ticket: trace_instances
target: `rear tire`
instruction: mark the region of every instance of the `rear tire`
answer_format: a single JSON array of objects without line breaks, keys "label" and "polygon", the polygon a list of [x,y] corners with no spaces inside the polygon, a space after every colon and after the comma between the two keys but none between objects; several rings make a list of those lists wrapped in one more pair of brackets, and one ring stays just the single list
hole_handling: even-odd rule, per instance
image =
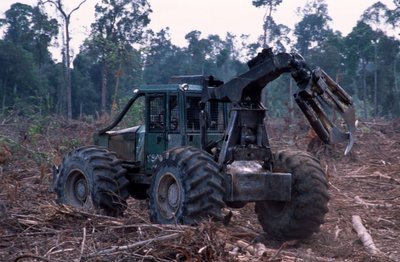
[{"label": "rear tire", "polygon": [[268,201],[256,202],[255,208],[259,221],[264,229],[272,238],[285,240],[306,238],[319,231],[320,225],[324,223],[324,217],[328,210],[327,204],[329,200],[328,187],[325,174],[316,158],[305,152],[285,150],[280,152],[275,155],[273,170],[275,172],[283,172],[292,173],[292,193],[290,202]]},{"label": "rear tire", "polygon": [[164,153],[162,159],[157,165],[154,172],[150,189],[150,217],[152,222],[163,224],[179,223],[193,225],[198,223],[203,219],[210,217],[217,219],[222,219],[221,210],[224,206],[223,197],[224,193],[223,182],[223,178],[219,171],[218,167],[210,155],[196,148],[187,146],[171,149]]},{"label": "rear tire", "polygon": [[95,208],[101,210],[107,215],[115,216],[122,215],[123,211],[127,208],[126,200],[129,196],[127,188],[129,181],[125,178],[126,170],[121,166],[121,162],[115,154],[105,149],[94,146],[88,146],[79,148],[69,153],[64,159],[62,164],[59,169],[55,190],[57,194],[59,203],[66,204],[87,209]]}]

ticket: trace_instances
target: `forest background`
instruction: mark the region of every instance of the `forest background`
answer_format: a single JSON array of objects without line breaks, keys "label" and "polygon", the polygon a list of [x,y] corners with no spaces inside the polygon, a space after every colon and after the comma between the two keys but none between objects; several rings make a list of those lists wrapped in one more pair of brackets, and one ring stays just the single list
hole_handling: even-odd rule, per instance
[{"label": "forest background", "polygon": [[[78,53],[72,56],[70,45],[71,37],[71,16],[88,1],[84,0],[68,12],[62,0],[39,0],[34,6],[15,2],[0,19],[0,27],[4,32],[0,45],[0,115],[4,118],[15,116],[39,117],[57,115],[69,118],[96,118],[104,114],[113,115],[128,101],[134,88],[143,84],[166,83],[172,75],[213,75],[225,81],[247,69],[246,62],[266,46],[272,47],[274,52],[296,52],[302,55],[311,67],[319,66],[335,79],[353,98],[359,118],[368,119],[374,117],[394,118],[400,116],[400,62],[400,36],[397,29],[400,24],[400,0],[393,0],[394,5],[390,7],[378,1],[366,9],[348,35],[343,36],[341,32],[333,30],[330,25],[335,23],[328,14],[328,4],[322,0],[310,0],[297,10],[301,19],[291,28],[274,20],[275,9],[285,0],[251,0],[255,8],[261,8],[266,11],[264,17],[260,17],[260,25],[264,33],[254,42],[246,35],[236,35],[229,33],[223,36],[214,34],[204,36],[198,29],[188,32],[185,37],[188,45],[180,47],[172,43],[168,27],[155,32],[149,28],[151,7],[148,0],[103,0],[95,6],[95,20],[90,27],[90,32],[82,44]],[[292,95],[297,89],[288,74],[269,85],[265,100],[271,117],[280,117],[292,114],[294,105]],[[60,63],[53,59],[50,49],[56,43],[62,58]],[[55,7],[56,13],[50,15],[46,12],[48,6]]]}]

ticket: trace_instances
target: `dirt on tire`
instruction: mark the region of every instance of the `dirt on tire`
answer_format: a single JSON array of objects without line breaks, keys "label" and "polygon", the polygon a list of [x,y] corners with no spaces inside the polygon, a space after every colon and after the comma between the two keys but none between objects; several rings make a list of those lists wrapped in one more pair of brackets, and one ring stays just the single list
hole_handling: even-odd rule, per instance
[{"label": "dirt on tire", "polygon": [[[126,171],[122,166],[116,155],[106,149],[95,146],[84,146],[76,149],[68,153],[64,158],[62,163],[59,168],[56,181],[53,181],[57,195],[57,201],[62,204],[67,204],[79,207],[86,207],[86,209],[94,208],[98,209],[111,216],[117,216],[122,215],[123,211],[127,208],[126,200],[129,195],[127,187],[129,182],[125,177]],[[79,197],[79,193],[84,195]]]},{"label": "dirt on tire", "polygon": [[[156,166],[152,183],[150,187],[150,198],[149,203],[150,213],[150,217],[153,222],[164,224],[180,223],[190,225],[198,224],[201,220],[209,218],[222,220],[221,210],[224,206],[223,197],[224,192],[222,175],[220,173],[217,165],[210,155],[194,147],[187,146],[172,149],[163,154],[162,158]],[[171,188],[175,188],[176,205],[171,206],[168,200]]]},{"label": "dirt on tire", "polygon": [[275,154],[273,168],[273,172],[292,173],[292,200],[288,202],[270,201],[255,202],[255,211],[262,227],[272,238],[283,240],[304,239],[319,231],[320,225],[323,224],[325,215],[328,211],[328,202],[329,198],[328,191],[328,187],[325,173],[321,168],[320,163],[316,158],[306,152],[289,150],[284,150]]}]

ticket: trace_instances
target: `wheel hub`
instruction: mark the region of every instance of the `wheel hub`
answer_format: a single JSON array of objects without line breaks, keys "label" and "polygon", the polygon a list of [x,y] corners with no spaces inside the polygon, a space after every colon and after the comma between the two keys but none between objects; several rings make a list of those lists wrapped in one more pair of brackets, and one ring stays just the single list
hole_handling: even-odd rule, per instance
[{"label": "wheel hub", "polygon": [[163,217],[169,219],[173,218],[178,211],[180,206],[181,192],[178,182],[173,174],[169,173],[165,173],[160,179],[158,185],[157,192],[157,203]]},{"label": "wheel hub", "polygon": [[81,207],[79,206],[84,206],[88,199],[90,192],[87,179],[86,177],[81,170],[74,170],[69,173],[65,186],[65,190],[66,198],[68,201],[68,203],[74,206]]},{"label": "wheel hub", "polygon": [[171,206],[176,207],[178,203],[179,195],[179,191],[178,187],[176,183],[172,184],[171,184],[168,189],[168,201]]},{"label": "wheel hub", "polygon": [[83,202],[86,200],[87,196],[87,187],[86,180],[82,179],[80,179],[76,182],[75,187],[75,194],[78,199]]}]

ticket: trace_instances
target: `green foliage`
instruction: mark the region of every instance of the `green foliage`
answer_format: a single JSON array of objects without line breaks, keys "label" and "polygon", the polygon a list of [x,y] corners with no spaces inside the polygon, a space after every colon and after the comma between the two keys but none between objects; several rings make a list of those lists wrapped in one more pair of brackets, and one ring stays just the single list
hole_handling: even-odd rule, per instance
[{"label": "green foliage", "polygon": [[400,25],[400,0],[393,0],[395,7],[394,9],[389,9],[386,11],[387,23],[389,23],[394,28],[396,28],[396,26]]},{"label": "green foliage", "polygon": [[52,40],[58,35],[58,24],[57,20],[53,19],[49,19],[47,15],[41,10],[39,6],[35,6],[32,11],[32,18],[31,37],[30,39],[31,41],[29,49],[34,55],[35,60],[41,69],[44,65],[53,63],[51,57],[50,53],[48,49]]},{"label": "green foliage", "polygon": [[253,0],[252,3],[255,7],[272,6],[277,6],[283,1],[281,0]]},{"label": "green foliage", "polygon": [[82,146],[82,141],[78,138],[69,138],[67,139],[63,139],[57,149],[59,154],[61,155],[65,155],[75,149],[81,146]]},{"label": "green foliage", "polygon": [[282,0],[253,0],[252,3],[255,7],[265,7],[266,9],[264,17],[263,26],[264,35],[262,37],[262,44],[264,48],[268,46],[273,47],[277,50],[284,52],[287,46],[290,42],[290,38],[287,36],[290,30],[287,26],[280,24],[276,24],[273,18],[272,14],[276,9],[282,2]]},{"label": "green foliage", "polygon": [[143,76],[144,82],[151,83],[166,83],[172,75],[182,74],[189,63],[188,58],[181,49],[171,43],[171,41],[168,28],[160,30],[158,33],[150,32],[149,44],[147,46],[143,51],[145,56]]},{"label": "green foliage", "polygon": [[[179,47],[172,43],[168,27],[156,32],[147,29],[152,11],[147,0],[132,1],[128,0],[102,0],[95,8],[95,21],[91,27],[91,32],[73,61],[72,78],[72,95],[73,117],[96,116],[112,108],[117,112],[125,105],[135,87],[145,83],[167,83],[172,75],[213,75],[225,81],[246,70],[246,60],[254,57],[264,44],[270,45],[275,53],[295,50],[303,56],[312,69],[317,66],[322,68],[353,96],[359,117],[377,116],[394,117],[400,115],[400,103],[396,102],[400,94],[400,39],[388,36],[400,22],[400,1],[394,0],[394,9],[377,2],[366,9],[350,33],[346,37],[332,30],[329,25],[328,7],[325,1],[309,0],[305,6],[299,9],[300,20],[293,29],[277,23],[273,18],[274,12],[283,0],[253,0],[252,4],[256,7],[265,9],[262,25],[264,32],[259,41],[250,42],[247,35],[238,36],[228,33],[224,36],[216,35],[205,35],[194,29],[186,34],[187,46]],[[63,63],[54,64],[48,49],[59,32],[59,25],[56,20],[52,19],[38,6],[14,3],[0,19],[0,26],[5,32],[0,44],[0,114],[16,114],[41,117],[51,113],[62,114],[66,112],[65,67]],[[270,116],[283,117],[288,113],[290,75],[279,78],[268,86],[267,104]],[[142,108],[139,102],[128,114],[125,126],[133,126],[143,121]],[[33,121],[29,131],[33,137],[43,131],[42,123]],[[294,84],[292,93],[298,88]],[[289,37],[293,31],[295,38]]]},{"label": "green foliage", "polygon": [[[144,124],[145,119],[144,118],[144,113],[145,104],[144,106],[145,101],[144,97],[139,97],[132,106],[125,116],[123,120],[119,125],[118,128],[123,128],[132,127]],[[120,99],[120,103],[121,105],[125,105],[129,101],[130,97],[127,96]]]},{"label": "green foliage", "polygon": [[34,7],[20,3],[14,3],[5,14],[5,18],[1,20],[1,26],[7,26],[4,38],[5,41],[9,41],[15,45],[19,46],[32,53],[38,65],[40,66],[47,62],[51,62],[50,54],[47,49],[49,46],[53,38],[57,36],[58,32],[58,22],[54,19],[49,19],[48,17],[38,6]]},{"label": "green foliage", "polygon": [[27,115],[33,114],[37,112],[48,112],[52,109],[50,95],[50,90],[54,89],[48,75],[52,71],[48,65],[53,63],[48,48],[52,40],[58,33],[58,25],[55,19],[49,19],[45,13],[38,7],[34,7],[19,3],[14,3],[5,13],[5,18],[0,19],[0,26],[6,27],[5,30],[4,40],[0,40],[0,92],[2,113],[11,110]]},{"label": "green foliage", "polygon": [[2,109],[16,107],[15,109],[19,110],[18,104],[25,103],[28,105],[37,102],[37,96],[40,91],[38,72],[38,69],[34,63],[32,54],[20,47],[16,46],[9,42],[1,41],[0,39],[0,66],[0,87],[1,85],[0,96],[3,100]]},{"label": "green foliage", "polygon": [[95,115],[100,108],[100,102],[99,104],[100,97],[99,92],[101,83],[98,78],[99,70],[99,66],[92,61],[95,59],[89,52],[83,51],[75,57],[77,58],[74,61],[74,69],[72,72],[72,95],[73,107],[80,110],[74,110],[74,117],[85,115]]},{"label": "green foliage", "polygon": [[332,19],[328,15],[327,5],[324,0],[320,1],[316,0],[311,0],[307,2],[304,8],[298,11],[303,14],[303,19],[298,23],[295,26],[294,34],[296,35],[297,39],[296,47],[302,55],[308,55],[309,48],[313,46],[317,46],[324,41],[327,35],[331,34],[331,30],[327,23]]},{"label": "green foliage", "polygon": [[189,32],[185,37],[188,43],[187,48],[179,48],[173,45],[169,36],[168,28],[155,34],[153,33],[150,39],[149,48],[144,50],[145,54],[144,83],[167,83],[172,75],[213,75],[223,80],[228,80],[240,72],[244,71],[245,67],[240,60],[240,52],[236,48],[235,44],[237,37],[229,33],[226,35],[225,39],[221,39],[219,35],[210,35],[206,38],[201,38],[201,32],[196,30]]},{"label": "green foliage", "polygon": [[30,42],[29,37],[31,33],[30,32],[32,13],[32,7],[28,5],[20,3],[16,3],[11,6],[11,8],[5,12],[6,17],[0,21],[2,26],[7,25],[7,30],[6,30],[4,39],[13,43],[17,45],[23,46]]},{"label": "green foliage", "polygon": [[288,117],[290,109],[290,100],[292,95],[289,91],[290,79],[290,75],[283,75],[272,82],[267,86],[266,99],[265,98],[266,103],[265,105],[268,110],[268,116],[278,118]]},{"label": "green foliage", "polygon": [[[131,66],[133,51],[132,44],[142,43],[145,35],[145,29],[150,21],[149,16],[152,11],[147,0],[132,1],[128,0],[103,0],[95,6],[95,21],[91,26],[91,33],[85,44],[85,49],[94,55],[95,63],[100,65],[101,69],[101,110],[104,112],[107,106],[111,104],[107,94],[110,93],[109,86],[115,86],[111,96],[114,97],[113,101],[115,102],[118,95],[121,74],[127,71],[124,67]],[[114,81],[113,85],[111,85],[109,80]]]}]

